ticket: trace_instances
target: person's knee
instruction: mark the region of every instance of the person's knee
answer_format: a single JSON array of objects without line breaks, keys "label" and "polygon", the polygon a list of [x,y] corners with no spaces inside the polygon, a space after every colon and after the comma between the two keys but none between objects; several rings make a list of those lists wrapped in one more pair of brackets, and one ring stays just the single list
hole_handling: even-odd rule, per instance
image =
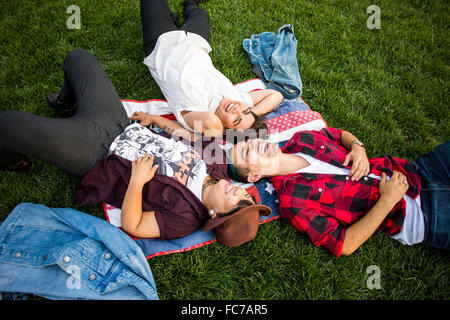
[{"label": "person's knee", "polygon": [[67,55],[64,62],[64,69],[66,70],[73,65],[82,62],[80,63],[85,63],[90,59],[95,59],[93,55],[89,52],[83,49],[75,49],[70,52]]}]

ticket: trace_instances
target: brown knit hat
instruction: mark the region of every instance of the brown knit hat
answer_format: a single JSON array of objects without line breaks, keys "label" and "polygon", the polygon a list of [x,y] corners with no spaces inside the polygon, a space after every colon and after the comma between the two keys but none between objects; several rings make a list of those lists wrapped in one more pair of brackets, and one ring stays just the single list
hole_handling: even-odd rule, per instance
[{"label": "brown knit hat", "polygon": [[205,231],[213,229],[216,236],[217,240],[226,246],[232,247],[236,247],[253,240],[256,236],[259,226],[259,215],[269,216],[272,212],[271,208],[265,205],[259,204],[255,204],[244,208],[230,215],[218,218],[208,220],[202,229]]}]

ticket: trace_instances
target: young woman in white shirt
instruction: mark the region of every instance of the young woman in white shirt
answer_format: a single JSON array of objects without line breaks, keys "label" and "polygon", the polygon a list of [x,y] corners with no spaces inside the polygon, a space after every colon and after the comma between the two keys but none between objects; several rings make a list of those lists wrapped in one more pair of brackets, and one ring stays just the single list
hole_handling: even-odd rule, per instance
[{"label": "young woman in white shirt", "polygon": [[166,0],[141,0],[141,15],[145,56],[144,62],[149,68],[150,72],[160,88],[178,122],[191,133],[200,132],[208,136],[217,136],[225,134],[226,129],[235,129],[244,131],[251,128],[257,130],[266,129],[263,115],[271,111],[282,101],[283,97],[281,93],[270,89],[254,91],[249,93],[240,91],[219,71],[213,65],[208,53],[212,50],[209,44],[210,32],[209,16],[206,11],[198,7],[199,0],[187,0],[183,2],[185,21],[181,29],[178,29],[174,16],[170,11]]}]

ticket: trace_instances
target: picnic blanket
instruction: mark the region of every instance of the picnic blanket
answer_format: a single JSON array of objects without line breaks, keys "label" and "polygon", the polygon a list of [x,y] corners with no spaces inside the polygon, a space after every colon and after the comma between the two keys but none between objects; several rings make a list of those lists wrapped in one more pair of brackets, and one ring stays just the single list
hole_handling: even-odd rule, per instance
[{"label": "picnic blanket", "polygon": [[[301,97],[294,100],[283,100],[278,107],[266,115],[269,135],[268,141],[279,143],[282,148],[295,132],[307,130],[319,130],[327,126],[320,113],[311,110]],[[183,238],[168,240],[133,238],[142,250],[147,259],[157,256],[173,253],[188,251],[213,243],[217,241],[212,230],[206,232],[198,229],[197,231]],[[262,224],[273,220],[279,218],[278,203],[276,192],[272,184],[267,179],[263,179],[255,183],[251,183],[243,184],[235,181],[231,181],[232,184],[239,185],[245,188],[249,194],[255,196],[257,202],[267,205],[272,208],[272,214],[269,216],[261,216],[260,223]],[[136,111],[142,111],[166,117],[172,120],[176,119],[169,110],[167,101],[156,99],[141,101],[129,100],[123,99],[122,103],[129,117]],[[121,218],[121,210],[105,203],[103,206],[106,217],[109,222],[117,227],[121,227],[120,216]],[[259,79],[252,79],[235,85],[238,89],[248,92],[265,88],[265,84]],[[222,141],[221,146],[225,149],[233,146],[229,143]]]}]

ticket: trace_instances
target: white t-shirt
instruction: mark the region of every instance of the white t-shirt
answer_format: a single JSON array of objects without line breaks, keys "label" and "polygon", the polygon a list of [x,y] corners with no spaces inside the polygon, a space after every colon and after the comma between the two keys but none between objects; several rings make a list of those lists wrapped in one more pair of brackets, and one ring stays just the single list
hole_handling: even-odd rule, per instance
[{"label": "white t-shirt", "polygon": [[[411,245],[422,242],[424,238],[425,226],[424,219],[420,203],[420,195],[415,199],[413,199],[407,195],[403,195],[406,202],[406,211],[405,218],[401,232],[390,237],[406,245]],[[340,168],[316,159],[311,156],[301,153],[296,153],[296,155],[304,158],[310,165],[295,172],[313,173],[316,174],[330,174],[349,175],[350,170],[346,168]],[[369,174],[369,177],[380,180],[382,178],[373,174]],[[390,179],[387,176],[387,181]]]},{"label": "white t-shirt", "polygon": [[185,122],[180,111],[207,111],[214,113],[223,97],[233,100],[242,101],[252,108],[253,102],[248,93],[239,91],[224,75],[215,68],[209,55],[212,49],[207,41],[197,34],[183,31],[173,31],[162,34],[158,39],[155,48],[149,56],[144,59],[144,63],[149,67],[150,72],[160,88],[178,122],[188,130],[193,131]]},{"label": "white t-shirt", "polygon": [[201,155],[193,148],[180,141],[169,139],[154,133],[137,123],[128,126],[123,133],[116,137],[109,149],[108,155],[115,154],[120,156],[128,160],[133,161],[147,153],[154,156],[153,165],[158,164],[158,168],[157,173],[169,176],[177,180],[184,185],[194,193],[201,202],[202,200],[202,188],[204,180],[207,175],[207,168],[205,162],[201,159]]}]

